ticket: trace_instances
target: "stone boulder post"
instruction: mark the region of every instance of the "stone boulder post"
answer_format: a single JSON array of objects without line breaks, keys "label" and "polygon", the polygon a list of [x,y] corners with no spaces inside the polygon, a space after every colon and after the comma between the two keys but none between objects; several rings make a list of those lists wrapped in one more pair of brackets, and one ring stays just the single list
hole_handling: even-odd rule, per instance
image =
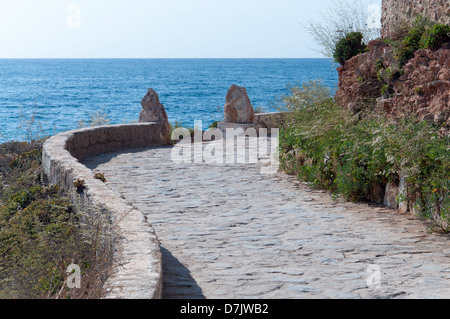
[{"label": "stone boulder post", "polygon": [[224,110],[224,121],[230,123],[248,124],[254,122],[254,110],[247,94],[246,88],[237,86],[238,85],[232,85],[229,90],[226,97],[226,102]]},{"label": "stone boulder post", "polygon": [[170,140],[170,127],[167,114],[165,110],[164,105],[160,103],[159,97],[155,90],[149,88],[147,93],[141,101],[142,109],[140,113],[139,120],[140,123],[151,122],[155,122],[160,124],[161,130],[161,141],[164,143],[169,144]]}]

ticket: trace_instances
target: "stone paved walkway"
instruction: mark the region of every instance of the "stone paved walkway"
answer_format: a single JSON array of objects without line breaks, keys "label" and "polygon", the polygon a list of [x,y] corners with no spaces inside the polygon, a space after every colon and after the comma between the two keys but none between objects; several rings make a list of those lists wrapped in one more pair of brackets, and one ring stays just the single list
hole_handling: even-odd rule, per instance
[{"label": "stone paved walkway", "polygon": [[[450,298],[450,250],[448,236],[426,233],[426,225],[411,216],[399,216],[392,210],[380,207],[334,201],[328,194],[312,189],[281,172],[274,175],[261,174],[259,164],[228,164],[218,165],[196,164],[176,164],[171,161],[171,148],[164,147],[102,155],[85,160],[85,164],[96,171],[104,172],[109,186],[146,214],[160,240],[163,254],[164,281],[163,298],[275,298]],[[376,281],[376,274],[380,274],[380,287],[372,286]]]}]

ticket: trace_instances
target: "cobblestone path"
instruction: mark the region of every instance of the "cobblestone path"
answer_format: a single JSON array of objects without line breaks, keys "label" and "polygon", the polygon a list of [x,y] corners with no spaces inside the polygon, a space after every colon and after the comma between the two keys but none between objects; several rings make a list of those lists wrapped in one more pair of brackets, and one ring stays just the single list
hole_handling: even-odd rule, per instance
[{"label": "cobblestone path", "polygon": [[390,209],[333,200],[329,194],[311,188],[280,172],[274,175],[261,175],[260,164],[177,164],[171,161],[171,147],[162,147],[101,155],[86,160],[85,164],[96,171],[104,172],[109,186],[146,214],[160,240],[163,255],[164,281],[163,298],[274,298],[278,299],[301,298],[450,298],[450,251],[448,235],[427,234],[425,224],[412,216],[400,216]]}]

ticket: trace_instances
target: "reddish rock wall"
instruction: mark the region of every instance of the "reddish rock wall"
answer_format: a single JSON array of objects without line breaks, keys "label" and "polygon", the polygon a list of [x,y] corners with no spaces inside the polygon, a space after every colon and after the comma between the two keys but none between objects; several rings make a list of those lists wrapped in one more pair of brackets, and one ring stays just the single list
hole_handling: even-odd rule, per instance
[{"label": "reddish rock wall", "polygon": [[[363,107],[382,107],[387,114],[394,118],[399,118],[413,114],[420,119],[443,126],[442,131],[447,134],[450,130],[450,43],[444,44],[439,50],[420,50],[416,52],[414,57],[403,68],[403,74],[392,72],[389,77],[387,70],[398,70],[397,64],[392,53],[392,47],[381,40],[375,40],[368,44],[369,51],[354,57],[337,69],[339,74],[339,86],[336,96],[336,100],[341,106],[358,113]],[[386,84],[390,84],[387,91],[383,96],[382,87]]]},{"label": "reddish rock wall", "polygon": [[390,56],[390,47],[381,40],[374,40],[369,43],[368,47],[369,51],[358,55],[345,62],[345,65],[337,69],[339,76],[338,90],[335,97],[336,101],[343,107],[355,112],[359,111],[365,106],[374,104],[376,100],[381,94],[382,82],[378,80],[376,61],[381,57],[385,57]]},{"label": "reddish rock wall", "polygon": [[404,114],[414,113],[421,119],[439,125],[446,125],[448,130],[450,123],[450,43],[448,43],[441,48],[435,51],[427,50],[420,50],[416,52],[415,57],[408,62],[404,67],[404,74],[397,80],[393,82],[393,93],[387,98],[379,101],[382,105],[387,113],[397,116]]},{"label": "reddish rock wall", "polygon": [[[420,50],[416,52],[414,57],[400,70],[393,56],[393,48],[382,40],[375,40],[368,44],[368,52],[358,55],[345,62],[345,65],[338,68],[339,78],[339,85],[335,100],[342,106],[352,111],[357,112],[366,107],[380,107],[389,115],[395,118],[415,114],[420,119],[443,126],[442,130],[446,135],[450,130],[450,43],[445,44],[437,50]],[[395,31],[395,27],[402,21],[410,23],[419,13],[438,23],[450,24],[450,2],[446,0],[383,0],[382,21],[382,34],[383,38],[391,36]]]}]

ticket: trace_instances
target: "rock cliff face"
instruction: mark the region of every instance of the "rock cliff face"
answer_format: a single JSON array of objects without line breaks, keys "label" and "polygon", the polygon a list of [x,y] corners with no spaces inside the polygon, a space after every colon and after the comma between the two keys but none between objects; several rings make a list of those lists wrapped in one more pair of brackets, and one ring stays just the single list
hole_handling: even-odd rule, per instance
[{"label": "rock cliff face", "polygon": [[[416,52],[414,57],[403,68],[403,73],[386,75],[387,70],[395,70],[397,65],[392,53],[392,47],[380,40],[376,40],[369,43],[368,47],[369,51],[354,57],[346,62],[344,66],[338,68],[339,78],[339,87],[335,100],[342,106],[357,113],[363,107],[377,104],[382,107],[387,114],[395,118],[415,114],[422,120],[445,126],[447,131],[450,127],[450,43],[444,44],[439,50],[420,50]],[[386,93],[382,94],[382,85],[386,85]]]},{"label": "rock cliff face", "polygon": [[[345,65],[338,68],[339,78],[339,85],[335,100],[342,106],[352,111],[357,112],[366,107],[378,106],[394,119],[413,114],[420,119],[443,126],[442,131],[447,135],[450,129],[450,43],[444,43],[438,50],[418,50],[412,59],[400,68],[394,57],[393,47],[383,40],[373,40],[368,45],[368,52],[356,56],[345,62]],[[420,0],[416,1],[396,0],[384,0],[383,5],[383,36],[388,37],[394,29],[396,24],[402,19],[409,22],[414,19],[418,13],[440,23],[450,23],[450,2],[446,0]]]},{"label": "rock cliff face", "polygon": [[401,113],[405,114],[412,113],[416,114],[420,119],[450,128],[450,43],[448,43],[441,48],[435,51],[427,50],[420,50],[416,52],[415,57],[404,66],[404,74],[397,80],[393,82],[392,93],[388,98],[379,100],[387,113],[397,116]]},{"label": "rock cliff face", "polygon": [[377,98],[381,95],[382,82],[378,80],[376,61],[381,57],[386,57],[391,55],[391,51],[386,43],[380,40],[376,40],[369,43],[368,47],[369,51],[358,55],[345,62],[345,65],[338,68],[339,79],[338,90],[335,97],[336,101],[342,106],[354,112],[360,111],[363,106],[375,103]]},{"label": "rock cliff face", "polygon": [[429,18],[434,22],[446,24],[450,24],[450,2],[446,0],[382,0],[382,37],[390,37],[395,31],[396,26],[403,21],[409,24],[414,18],[414,17],[420,14]]}]

